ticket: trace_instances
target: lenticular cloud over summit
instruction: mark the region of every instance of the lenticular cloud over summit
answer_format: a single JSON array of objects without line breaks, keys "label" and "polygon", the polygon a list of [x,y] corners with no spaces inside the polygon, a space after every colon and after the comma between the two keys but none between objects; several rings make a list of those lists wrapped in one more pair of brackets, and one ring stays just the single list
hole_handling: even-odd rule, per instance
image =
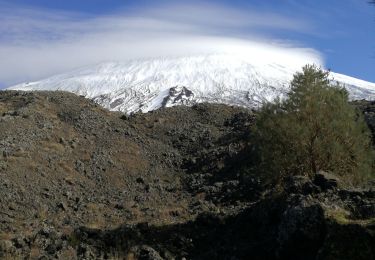
[{"label": "lenticular cloud over summit", "polygon": [[16,83],[36,80],[81,67],[111,61],[124,61],[151,58],[176,57],[205,54],[229,53],[243,56],[261,63],[283,62],[289,67],[299,68],[307,63],[322,64],[322,58],[318,52],[312,49],[294,45],[275,39],[258,35],[258,31],[280,30],[289,31],[309,31],[309,23],[271,13],[262,13],[255,10],[251,12],[244,12],[240,10],[214,5],[205,5],[204,7],[175,5],[150,8],[146,10],[136,10],[99,17],[93,17],[82,14],[30,9],[18,10],[14,11],[10,6],[6,15],[0,18],[0,68],[0,82],[8,86]]},{"label": "lenticular cloud over summit", "polygon": [[[251,60],[260,64],[265,63],[269,64],[272,63],[283,64],[289,67],[294,67],[298,70],[308,63],[320,65],[323,66],[323,60],[319,53],[313,49],[303,48],[299,48],[285,45],[269,44],[262,42],[227,39],[219,39],[221,40],[216,42],[216,46],[211,49],[211,52],[215,53],[219,53],[237,55],[249,61]],[[209,47],[205,50],[210,53]],[[207,47],[209,45],[207,41]]]}]

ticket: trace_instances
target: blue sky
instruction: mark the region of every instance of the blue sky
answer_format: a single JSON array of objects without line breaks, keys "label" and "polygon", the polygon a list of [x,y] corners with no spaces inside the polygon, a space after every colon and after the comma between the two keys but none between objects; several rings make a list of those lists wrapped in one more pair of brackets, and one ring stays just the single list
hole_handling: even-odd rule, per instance
[{"label": "blue sky", "polygon": [[367,0],[298,0],[220,0],[216,1],[98,0],[0,0],[0,87],[31,80],[35,80],[82,66],[116,58],[121,59],[143,57],[155,53],[162,54],[181,54],[186,47],[181,42],[192,43],[191,51],[208,48],[217,41],[231,39],[271,43],[289,48],[303,49],[307,56],[318,56],[322,58],[326,67],[336,72],[375,82],[375,6],[369,5]]}]

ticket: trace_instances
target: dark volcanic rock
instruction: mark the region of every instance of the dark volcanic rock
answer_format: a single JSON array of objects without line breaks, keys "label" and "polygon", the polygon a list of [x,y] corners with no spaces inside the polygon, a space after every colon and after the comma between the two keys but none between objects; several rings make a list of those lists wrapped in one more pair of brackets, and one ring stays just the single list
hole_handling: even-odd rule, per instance
[{"label": "dark volcanic rock", "polygon": [[[282,188],[264,186],[256,174],[248,174],[252,165],[251,150],[251,126],[254,122],[254,112],[242,108],[208,104],[162,109],[145,114],[138,113],[128,116],[104,110],[90,100],[64,92],[24,92],[2,91],[0,98],[0,258],[14,259],[245,259],[374,259],[374,243],[375,195],[373,183],[362,189],[345,189],[340,186],[340,181],[327,173],[320,172],[313,178],[294,176],[286,179]],[[371,125],[373,104],[361,103],[362,108],[367,112],[366,118]],[[189,92],[184,90],[183,95],[188,96]]]},{"label": "dark volcanic rock", "polygon": [[323,242],[325,234],[325,226],[324,211],[318,203],[303,200],[294,205],[288,205],[288,208],[282,213],[281,220],[279,224],[277,241],[278,245],[277,256],[283,259],[314,259]]},{"label": "dark volcanic rock", "polygon": [[317,173],[316,172],[314,179],[314,184],[320,187],[321,189],[326,190],[335,189],[338,187],[339,179],[333,175],[326,172],[321,171]]}]

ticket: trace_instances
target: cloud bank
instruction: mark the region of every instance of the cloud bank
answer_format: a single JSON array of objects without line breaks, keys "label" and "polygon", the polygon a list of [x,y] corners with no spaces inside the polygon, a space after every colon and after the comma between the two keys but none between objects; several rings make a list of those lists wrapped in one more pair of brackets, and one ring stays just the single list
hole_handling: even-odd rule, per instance
[{"label": "cloud bank", "polygon": [[50,10],[33,9],[8,6],[0,6],[0,82],[6,86],[21,82],[36,80],[80,67],[107,61],[121,61],[125,60],[167,56],[178,56],[207,53],[236,52],[260,60],[269,61],[270,59],[288,61],[299,66],[309,62],[321,63],[322,59],[319,53],[313,49],[297,47],[279,40],[262,36],[262,32],[276,30],[294,31],[299,32],[308,31],[310,25],[305,22],[281,16],[276,14],[245,10],[246,12],[228,7],[207,5],[171,5],[135,10],[131,13],[127,12],[97,17],[76,13],[59,12]]}]

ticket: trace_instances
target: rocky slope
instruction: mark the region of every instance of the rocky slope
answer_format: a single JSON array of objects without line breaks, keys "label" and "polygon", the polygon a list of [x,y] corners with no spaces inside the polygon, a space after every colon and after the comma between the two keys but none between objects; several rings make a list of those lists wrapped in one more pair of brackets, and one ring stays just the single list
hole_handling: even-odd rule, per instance
[{"label": "rocky slope", "polygon": [[[26,92],[4,91],[0,93],[0,258],[53,259],[282,259],[375,259],[375,193],[373,184],[361,189],[347,189],[340,186],[340,181],[326,173],[320,173],[312,180],[300,177],[286,180],[284,187],[276,188],[262,186],[257,176],[250,175],[248,170],[251,166],[251,134],[249,130],[254,121],[254,114],[250,110],[223,105],[203,104],[162,109],[144,114],[138,113],[131,116],[105,110],[92,101],[66,92]],[[365,111],[368,122],[372,120],[373,104],[364,101],[357,104]]]},{"label": "rocky slope", "polygon": [[[304,63],[294,61],[293,57],[285,57],[279,60],[273,57],[260,57],[243,53],[219,53],[213,54],[168,58],[136,60],[125,62],[110,62],[88,67],[35,82],[30,82],[11,87],[14,90],[60,90],[72,92],[94,100],[107,109],[128,113],[140,111],[147,112],[162,107],[169,107],[179,105],[191,105],[204,102],[229,104],[253,108],[258,106],[265,100],[270,101],[277,97],[281,97],[288,91],[290,82],[295,72],[301,70]],[[345,85],[349,92],[352,99],[375,99],[375,84],[340,74],[331,72],[332,80]]]}]

